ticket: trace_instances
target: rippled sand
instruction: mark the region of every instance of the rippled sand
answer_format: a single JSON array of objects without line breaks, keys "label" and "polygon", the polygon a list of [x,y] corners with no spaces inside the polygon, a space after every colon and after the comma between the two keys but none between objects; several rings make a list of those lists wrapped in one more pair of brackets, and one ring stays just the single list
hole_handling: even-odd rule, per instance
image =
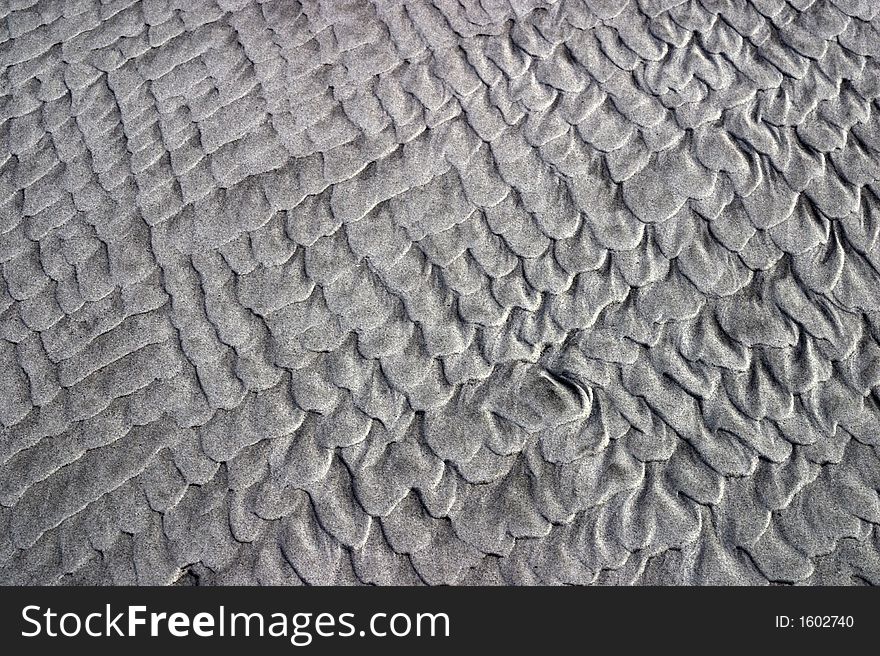
[{"label": "rippled sand", "polygon": [[61,584],[536,583],[663,584],[880,584],[880,246],[880,5],[870,0],[660,0],[344,2],[9,0],[0,11],[0,582]]}]

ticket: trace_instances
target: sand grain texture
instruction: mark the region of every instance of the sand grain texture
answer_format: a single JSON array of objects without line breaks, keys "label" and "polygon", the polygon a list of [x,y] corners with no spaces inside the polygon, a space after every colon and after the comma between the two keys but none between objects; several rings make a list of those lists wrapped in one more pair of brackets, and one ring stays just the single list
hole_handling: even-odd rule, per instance
[{"label": "sand grain texture", "polygon": [[9,584],[664,584],[880,584],[880,5],[866,0],[409,1],[171,0],[3,0],[0,11],[0,583]]}]

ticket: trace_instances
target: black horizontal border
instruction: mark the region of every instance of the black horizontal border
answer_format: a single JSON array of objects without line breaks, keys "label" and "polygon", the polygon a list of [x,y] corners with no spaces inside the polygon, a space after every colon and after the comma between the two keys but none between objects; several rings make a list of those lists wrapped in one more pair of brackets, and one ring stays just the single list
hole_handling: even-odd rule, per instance
[{"label": "black horizontal border", "polygon": [[[163,653],[197,653],[200,648],[214,649],[221,643],[237,648],[253,647],[263,653],[350,653],[379,650],[381,654],[454,653],[448,650],[504,649],[517,654],[564,646],[584,653],[613,646],[617,648],[716,648],[753,650],[804,644],[837,648],[870,644],[877,639],[880,595],[875,587],[815,588],[782,586],[761,588],[607,587],[598,588],[536,587],[359,588],[341,587],[289,588],[239,588],[57,587],[5,588],[0,591],[0,644],[17,647],[7,653],[26,654],[28,649],[62,649],[88,645],[89,654],[118,653],[124,648],[162,647]],[[444,613],[449,617],[449,636],[361,637],[315,636],[314,625],[305,628],[313,637],[306,646],[294,646],[284,637],[204,637],[150,636],[143,626],[136,637],[22,637],[21,633],[35,630],[21,615],[26,606],[41,607],[30,611],[35,618],[47,608],[58,614],[104,612],[109,603],[113,614],[127,611],[129,606],[143,605],[148,613],[219,613],[263,613],[268,621],[272,613],[310,613],[312,621],[319,613],[354,614],[348,618],[360,631],[375,613],[386,613],[382,620],[395,614]],[[848,618],[827,627],[828,618]]]}]

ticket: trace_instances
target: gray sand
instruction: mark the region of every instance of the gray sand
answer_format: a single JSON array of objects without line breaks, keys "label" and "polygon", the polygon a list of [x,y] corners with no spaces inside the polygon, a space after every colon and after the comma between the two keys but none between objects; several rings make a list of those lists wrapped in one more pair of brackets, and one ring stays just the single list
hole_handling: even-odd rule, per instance
[{"label": "gray sand", "polygon": [[0,581],[9,584],[495,584],[879,584],[880,568],[880,4],[869,0],[563,0],[262,1],[258,0],[5,0],[0,5]]}]

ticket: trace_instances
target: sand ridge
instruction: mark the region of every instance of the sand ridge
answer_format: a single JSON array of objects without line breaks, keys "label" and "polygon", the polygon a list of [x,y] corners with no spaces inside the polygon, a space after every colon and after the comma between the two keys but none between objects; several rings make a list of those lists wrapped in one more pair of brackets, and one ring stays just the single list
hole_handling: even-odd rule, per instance
[{"label": "sand ridge", "polygon": [[7,584],[358,584],[637,584],[880,583],[880,409],[880,317],[878,227],[880,207],[880,7],[856,0],[325,1],[193,0],[13,0],[0,6],[0,582]]}]

